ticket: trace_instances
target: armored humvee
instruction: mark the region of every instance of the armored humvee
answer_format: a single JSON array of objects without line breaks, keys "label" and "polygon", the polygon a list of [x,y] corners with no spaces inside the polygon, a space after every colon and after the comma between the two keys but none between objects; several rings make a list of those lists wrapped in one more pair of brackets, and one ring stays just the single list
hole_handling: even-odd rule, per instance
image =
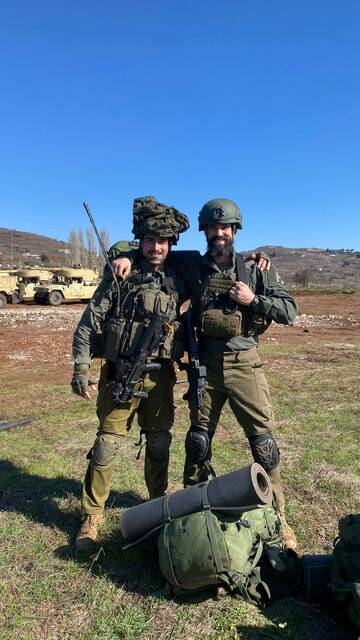
[{"label": "armored humvee", "polygon": [[36,288],[40,286],[46,286],[56,279],[53,271],[49,270],[34,268],[29,268],[21,270],[17,271],[18,284],[18,288],[20,300],[26,302],[33,301]]},{"label": "armored humvee", "polygon": [[18,290],[17,285],[17,276],[12,272],[5,271],[0,273],[0,308],[4,306],[9,302],[14,304],[19,302]]},{"label": "armored humvee", "polygon": [[37,304],[49,304],[54,306],[58,306],[65,301],[76,301],[81,300],[86,301],[90,300],[100,281],[99,274],[91,269],[77,268],[64,268],[56,270],[55,281],[48,284],[35,287],[35,292],[34,299]]}]

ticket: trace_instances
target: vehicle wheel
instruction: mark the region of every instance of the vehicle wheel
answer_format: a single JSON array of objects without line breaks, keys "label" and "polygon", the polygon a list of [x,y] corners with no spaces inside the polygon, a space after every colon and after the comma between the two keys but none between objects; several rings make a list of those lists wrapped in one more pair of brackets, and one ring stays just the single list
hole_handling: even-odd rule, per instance
[{"label": "vehicle wheel", "polygon": [[7,296],[6,298],[5,294],[0,293],[0,308],[6,305],[7,303]]},{"label": "vehicle wheel", "polygon": [[12,304],[16,304],[20,303],[20,298],[18,293],[17,292],[13,292],[11,295],[11,302]]},{"label": "vehicle wheel", "polygon": [[45,298],[42,296],[40,296],[36,294],[34,296],[34,303],[40,305],[45,304]]},{"label": "vehicle wheel", "polygon": [[63,296],[62,296],[61,292],[57,291],[51,291],[48,296],[48,300],[50,305],[55,306],[57,306],[61,304],[63,300]]}]

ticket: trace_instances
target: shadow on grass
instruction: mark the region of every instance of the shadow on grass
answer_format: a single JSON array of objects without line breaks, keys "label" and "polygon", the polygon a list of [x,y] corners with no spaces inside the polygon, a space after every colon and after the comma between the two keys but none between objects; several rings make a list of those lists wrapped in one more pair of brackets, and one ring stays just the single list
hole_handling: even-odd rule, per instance
[{"label": "shadow on grass", "polygon": [[299,599],[285,598],[276,602],[266,609],[262,610],[262,615],[272,623],[266,623],[261,627],[249,624],[239,624],[234,627],[234,638],[240,640],[244,639],[249,640],[315,640],[350,640],[354,637],[351,630],[336,609],[328,609],[324,606],[309,604]]},{"label": "shadow on grass", "polygon": [[[68,534],[70,544],[72,543],[80,522],[79,502],[82,489],[82,484],[77,480],[60,476],[53,478],[48,478],[37,475],[31,475],[8,461],[0,460],[0,511],[17,512],[29,517],[34,521],[49,527],[58,529]],[[113,507],[126,507],[133,506],[142,502],[141,498],[138,494],[131,492],[122,493],[115,491],[110,493],[109,501]],[[67,501],[66,508],[62,509],[57,502],[62,499]]]},{"label": "shadow on grass", "polygon": [[[50,478],[30,474],[9,461],[0,460],[0,511],[19,513],[49,528],[56,528],[66,533],[69,543],[54,550],[55,555],[63,560],[71,560],[87,566],[94,575],[107,577],[117,585],[129,591],[150,594],[162,584],[157,561],[157,551],[151,542],[144,544],[139,548],[123,551],[123,542],[117,521],[119,516],[117,512],[113,513],[113,509],[128,508],[139,504],[144,501],[137,493],[129,491],[125,492],[111,491],[108,502],[111,508],[107,510],[107,523],[113,524],[111,532],[103,538],[96,554],[91,557],[76,552],[74,541],[80,522],[80,499],[82,484],[78,480],[61,476]],[[60,503],[64,499],[64,506]]]}]

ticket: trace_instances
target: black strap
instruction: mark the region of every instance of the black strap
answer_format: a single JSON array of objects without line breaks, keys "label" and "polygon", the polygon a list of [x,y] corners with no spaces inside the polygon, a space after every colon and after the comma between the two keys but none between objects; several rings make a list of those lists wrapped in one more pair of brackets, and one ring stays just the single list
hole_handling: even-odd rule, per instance
[{"label": "black strap", "polygon": [[241,281],[247,284],[248,280],[248,275],[245,266],[245,262],[244,258],[241,254],[237,253],[236,254],[236,261],[235,266],[236,274],[236,278],[238,282]]},{"label": "black strap", "polygon": [[214,560],[216,568],[217,573],[220,574],[224,572],[224,569],[219,548],[217,541],[211,510],[210,504],[208,499],[207,490],[208,485],[204,482],[201,486],[201,491],[202,505],[205,516],[206,525],[212,553]]},{"label": "black strap", "polygon": [[162,507],[163,511],[164,531],[163,529],[163,540],[168,562],[171,578],[173,584],[179,587],[181,586],[176,577],[174,571],[170,549],[169,533],[168,529],[171,522],[171,518],[169,508],[169,495],[165,495],[163,499]]}]

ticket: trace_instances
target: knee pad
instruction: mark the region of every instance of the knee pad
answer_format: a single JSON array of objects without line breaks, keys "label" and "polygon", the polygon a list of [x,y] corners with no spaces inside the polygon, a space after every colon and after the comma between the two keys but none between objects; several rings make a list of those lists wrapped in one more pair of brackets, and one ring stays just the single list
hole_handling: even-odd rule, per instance
[{"label": "knee pad", "polygon": [[96,439],[92,449],[92,456],[91,458],[93,463],[98,466],[105,467],[112,463],[118,451],[119,445],[119,437],[114,435],[104,433],[98,436]]},{"label": "knee pad", "polygon": [[185,448],[186,454],[190,461],[196,464],[203,463],[211,460],[211,437],[207,431],[195,426],[191,426],[187,434],[185,442]]},{"label": "knee pad", "polygon": [[267,473],[279,465],[280,458],[280,452],[275,440],[270,432],[253,436],[249,438],[249,441],[254,461],[260,464]]},{"label": "knee pad", "polygon": [[147,450],[154,459],[158,460],[162,460],[167,458],[169,454],[170,445],[171,445],[172,436],[170,432],[166,431],[167,432],[146,432],[146,444]]}]

